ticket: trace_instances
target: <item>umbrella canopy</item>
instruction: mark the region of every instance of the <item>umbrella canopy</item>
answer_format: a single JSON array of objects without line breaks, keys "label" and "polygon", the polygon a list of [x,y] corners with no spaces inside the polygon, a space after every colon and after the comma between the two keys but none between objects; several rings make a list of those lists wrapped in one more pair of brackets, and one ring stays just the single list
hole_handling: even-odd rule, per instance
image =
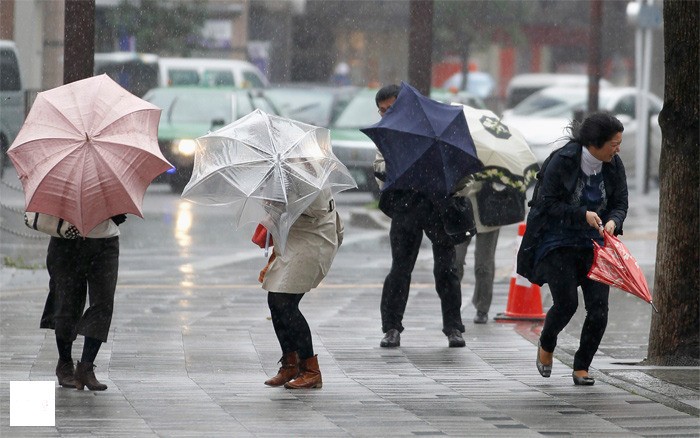
[{"label": "umbrella canopy", "polygon": [[652,301],[651,294],[645,277],[635,259],[619,239],[604,231],[604,248],[594,241],[594,260],[588,274],[588,278],[610,285],[630,293],[651,304],[654,310],[658,312]]},{"label": "umbrella canopy", "polygon": [[233,123],[197,139],[193,174],[181,197],[197,203],[208,205],[227,205],[232,208],[237,228],[246,222],[262,223],[270,232],[278,252],[283,253],[290,227],[323,190],[330,190],[334,193],[356,187],[356,183],[345,166],[336,158],[331,149],[329,130],[289,119],[268,114],[258,109]]},{"label": "umbrella canopy", "polygon": [[371,138],[385,158],[387,173],[384,190],[406,189],[413,190],[426,194],[431,199],[443,199],[453,194],[458,183],[465,177],[482,169],[462,108],[438,102],[422,95],[410,85],[402,82],[397,99],[379,122],[361,131]]},{"label": "umbrella canopy", "polygon": [[7,153],[17,170],[24,189],[26,210],[48,214],[64,219],[75,225],[82,235],[86,235],[98,224],[114,215],[129,213],[142,217],[142,203],[146,188],[156,176],[172,167],[159,150],[157,132],[160,115],[159,108],[131,94],[104,74],[39,93],[19,133]]},{"label": "umbrella canopy", "polygon": [[525,191],[533,181],[539,168],[536,157],[519,131],[502,123],[497,115],[489,110],[476,108],[456,103],[451,104],[462,108],[476,149],[477,155],[485,167],[484,170],[475,175],[475,179],[480,180],[496,181]]}]

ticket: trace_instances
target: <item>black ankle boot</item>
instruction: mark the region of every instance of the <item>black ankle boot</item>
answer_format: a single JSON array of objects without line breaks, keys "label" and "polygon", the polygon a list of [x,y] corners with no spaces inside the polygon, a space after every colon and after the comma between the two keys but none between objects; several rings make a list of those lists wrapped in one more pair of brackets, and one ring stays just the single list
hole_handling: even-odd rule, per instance
[{"label": "black ankle boot", "polygon": [[76,386],[74,378],[75,369],[74,368],[74,364],[73,360],[65,361],[59,358],[56,368],[56,376],[57,376],[59,385],[65,388],[75,388]]},{"label": "black ankle boot", "polygon": [[93,363],[85,362],[78,362],[74,375],[75,381],[76,389],[83,390],[86,385],[90,391],[103,391],[107,389],[107,385],[100,383],[96,378],[94,371],[95,366]]}]

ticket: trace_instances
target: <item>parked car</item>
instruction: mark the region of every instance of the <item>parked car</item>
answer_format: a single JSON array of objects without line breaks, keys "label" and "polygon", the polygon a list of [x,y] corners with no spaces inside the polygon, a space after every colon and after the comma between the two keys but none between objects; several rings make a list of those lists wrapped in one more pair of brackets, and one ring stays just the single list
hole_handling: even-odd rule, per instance
[{"label": "parked car", "polygon": [[433,99],[445,103],[458,103],[479,109],[486,109],[486,106],[483,100],[478,96],[467,91],[456,91],[445,89],[441,89],[432,89],[430,96]]},{"label": "parked car", "polygon": [[25,111],[25,98],[17,51],[14,41],[0,40],[0,177],[3,173],[4,167],[9,161],[7,157],[7,151],[17,135],[24,121]]},{"label": "parked car", "polygon": [[[467,85],[466,91],[471,94],[481,99],[486,99],[492,95],[496,86],[496,82],[492,76],[485,72],[475,71],[468,74]],[[452,89],[462,90],[464,79],[464,73],[458,72],[448,78],[440,87],[447,90]]]},{"label": "parked car", "polygon": [[[358,189],[371,192],[377,197],[379,190],[374,177],[373,164],[377,150],[375,144],[364,134],[358,129],[370,126],[379,121],[380,117],[376,107],[375,98],[377,89],[365,88],[358,92],[333,122],[330,127],[333,152],[348,168],[358,184]],[[482,101],[476,97],[464,92],[454,94],[446,90],[436,89],[431,92],[431,98],[446,103],[457,102],[480,108],[485,108]]]},{"label": "parked car", "polygon": [[268,81],[264,75],[256,66],[249,62],[241,60],[225,59],[191,58],[176,58],[162,57],[158,59],[159,75],[159,83],[160,87],[197,85],[210,86],[224,86],[244,88],[263,88],[269,85]]},{"label": "parked car", "polygon": [[376,195],[379,189],[374,179],[373,164],[376,153],[376,148],[373,142],[358,129],[370,126],[380,120],[374,99],[377,89],[366,88],[359,91],[330,125],[332,149],[334,153],[338,158],[349,170],[357,183],[359,190],[372,192]]},{"label": "parked car", "polygon": [[328,128],[332,122],[346,106],[355,94],[359,91],[359,87],[347,86],[334,86],[314,84],[283,84],[270,86],[265,92],[266,96],[271,99],[282,115],[289,118],[313,125]]},{"label": "parked car", "polygon": [[[581,74],[534,73],[515,75],[509,82],[506,92],[506,99],[505,108],[509,109],[514,107],[524,100],[524,99],[538,91],[551,86],[566,86],[584,88],[588,87],[588,76]],[[600,88],[612,86],[610,82],[601,78],[599,84]]]},{"label": "parked car", "polygon": [[267,98],[262,90],[250,89],[188,87],[163,87],[150,90],[143,98],[162,109],[158,132],[158,140],[162,153],[175,167],[164,175],[173,192],[180,193],[191,177],[194,161],[195,139],[223,126],[231,123],[256,109],[260,109],[270,114],[280,114],[273,103]]},{"label": "parked car", "polygon": [[110,52],[108,53],[95,53],[94,58],[94,74],[99,75],[105,73],[116,82],[131,93],[137,96],[142,96],[149,90],[158,86],[158,56],[154,54],[133,52]]},{"label": "parked car", "polygon": [[[519,130],[528,142],[538,160],[541,164],[554,149],[566,143],[566,129],[577,112],[586,110],[588,99],[588,89],[579,87],[548,87],[532,95],[511,110],[504,112],[502,119],[504,123]],[[636,160],[636,132],[639,126],[635,112],[636,108],[637,90],[632,87],[609,87],[600,89],[599,98],[599,109],[613,113],[624,124],[623,141],[619,154],[629,175],[634,173]],[[658,176],[658,168],[661,146],[661,133],[658,121],[658,116],[663,104],[660,98],[649,93],[649,110],[651,114],[650,147],[649,170],[652,177]]]}]

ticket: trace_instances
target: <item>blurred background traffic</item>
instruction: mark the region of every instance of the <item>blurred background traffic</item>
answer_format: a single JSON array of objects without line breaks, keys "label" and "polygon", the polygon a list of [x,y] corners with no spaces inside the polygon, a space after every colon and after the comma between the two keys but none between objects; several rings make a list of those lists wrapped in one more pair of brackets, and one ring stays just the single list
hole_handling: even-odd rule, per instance
[{"label": "blurred background traffic", "polygon": [[[585,112],[589,97],[589,80],[594,37],[600,38],[598,107],[616,114],[626,127],[621,154],[631,180],[656,185],[661,138],[657,117],[662,105],[663,61],[659,7],[645,1],[555,0],[509,1],[492,0],[476,1],[433,0],[432,38],[424,41],[411,39],[411,1],[269,0],[95,0],[94,74],[106,73],[126,89],[162,108],[158,139],[163,153],[176,167],[159,179],[179,194],[193,171],[194,139],[258,109],[331,129],[334,153],[349,167],[361,190],[378,193],[371,167],[375,152],[374,144],[358,130],[379,121],[373,97],[379,86],[408,80],[412,53],[419,44],[430,50],[430,98],[446,102],[457,102],[494,111],[506,123],[520,130],[541,163],[560,142],[570,121]],[[1,140],[3,167],[9,166],[6,153],[37,93],[63,84],[65,8],[64,0],[2,0],[0,14]],[[648,70],[645,89],[640,89],[642,30]],[[640,143],[648,158],[641,162],[636,157]],[[643,175],[637,172],[636,163],[644,163]],[[639,129],[650,132],[646,137],[637,137]],[[641,107],[649,117],[636,117]],[[593,14],[594,3],[599,7],[598,16]],[[640,107],[640,95],[647,103]]]}]

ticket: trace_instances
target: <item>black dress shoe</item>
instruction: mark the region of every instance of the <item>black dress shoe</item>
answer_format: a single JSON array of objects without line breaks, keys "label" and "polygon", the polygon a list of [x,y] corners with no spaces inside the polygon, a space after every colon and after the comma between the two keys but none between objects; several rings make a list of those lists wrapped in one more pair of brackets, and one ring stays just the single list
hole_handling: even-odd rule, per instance
[{"label": "black dress shoe", "polygon": [[589,376],[586,376],[582,377],[576,376],[574,372],[572,372],[572,377],[575,385],[589,386],[594,385],[595,381],[595,379]]},{"label": "black dress shoe", "polygon": [[552,365],[546,365],[541,362],[539,356],[540,348],[541,350],[540,342],[538,341],[536,364],[538,370],[541,375],[541,376],[546,378],[550,377],[552,369]]},{"label": "black dress shoe", "polygon": [[396,329],[391,329],[386,332],[384,337],[380,343],[380,347],[387,348],[400,347],[400,332]]},{"label": "black dress shoe", "polygon": [[452,329],[447,335],[448,340],[448,344],[450,348],[456,348],[465,347],[466,344],[459,329]]},{"label": "black dress shoe", "polygon": [[476,315],[472,321],[476,324],[483,324],[487,323],[488,319],[488,313],[479,311],[477,311]]}]

